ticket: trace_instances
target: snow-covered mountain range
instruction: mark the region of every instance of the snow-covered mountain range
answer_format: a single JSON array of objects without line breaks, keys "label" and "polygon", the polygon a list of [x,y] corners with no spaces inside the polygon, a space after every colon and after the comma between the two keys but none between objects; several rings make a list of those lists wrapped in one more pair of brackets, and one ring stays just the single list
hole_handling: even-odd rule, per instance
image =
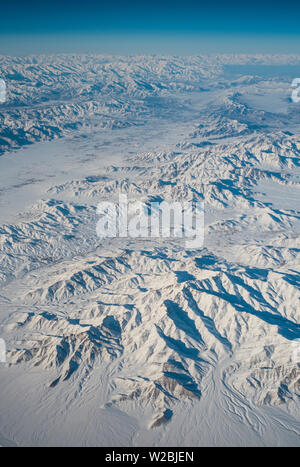
[{"label": "snow-covered mountain range", "polygon": [[[0,107],[0,335],[7,344],[7,364],[0,363],[0,445],[182,445],[299,445],[300,349],[300,105],[291,100],[291,81],[300,68],[300,56],[262,56],[232,55],[184,57],[67,56],[0,57],[0,77],[6,81],[7,99]],[[120,192],[137,201],[205,201],[205,238],[203,248],[188,250],[180,239],[114,238],[100,240],[96,234],[97,206],[100,201],[117,201]]]}]

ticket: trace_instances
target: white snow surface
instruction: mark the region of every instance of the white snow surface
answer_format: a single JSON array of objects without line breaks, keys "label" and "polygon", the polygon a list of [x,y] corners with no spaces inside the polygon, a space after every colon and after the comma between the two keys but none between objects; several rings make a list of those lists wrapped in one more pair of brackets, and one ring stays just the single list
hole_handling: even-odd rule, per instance
[{"label": "white snow surface", "polygon": [[[0,446],[300,446],[300,353],[299,345],[300,275],[300,105],[290,101],[292,66],[299,67],[300,56],[229,55],[189,57],[123,57],[73,55],[63,56],[0,57],[1,75],[7,84],[7,101],[0,106],[0,337],[7,341],[7,363],[0,363]],[[180,239],[99,239],[96,234],[97,204],[104,200],[118,200],[119,193],[126,193],[131,200],[205,201],[205,239],[203,248],[188,250]],[[289,66],[287,76],[272,77],[243,71],[243,65]],[[225,65],[240,65],[241,75],[225,72]]]}]

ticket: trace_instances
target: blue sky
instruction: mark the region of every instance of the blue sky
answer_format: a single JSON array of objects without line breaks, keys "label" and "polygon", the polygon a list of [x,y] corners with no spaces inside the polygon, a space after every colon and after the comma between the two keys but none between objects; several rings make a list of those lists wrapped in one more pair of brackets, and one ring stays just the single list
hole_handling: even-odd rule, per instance
[{"label": "blue sky", "polygon": [[300,53],[300,2],[290,0],[282,1],[223,1],[209,0],[205,1],[185,0],[138,1],[134,0],[116,1],[76,0],[63,2],[56,0],[49,1],[17,0],[12,3],[1,3],[0,53],[10,53],[15,55],[27,53],[58,52],[146,53],[162,53],[187,54],[191,53],[245,52]]}]

